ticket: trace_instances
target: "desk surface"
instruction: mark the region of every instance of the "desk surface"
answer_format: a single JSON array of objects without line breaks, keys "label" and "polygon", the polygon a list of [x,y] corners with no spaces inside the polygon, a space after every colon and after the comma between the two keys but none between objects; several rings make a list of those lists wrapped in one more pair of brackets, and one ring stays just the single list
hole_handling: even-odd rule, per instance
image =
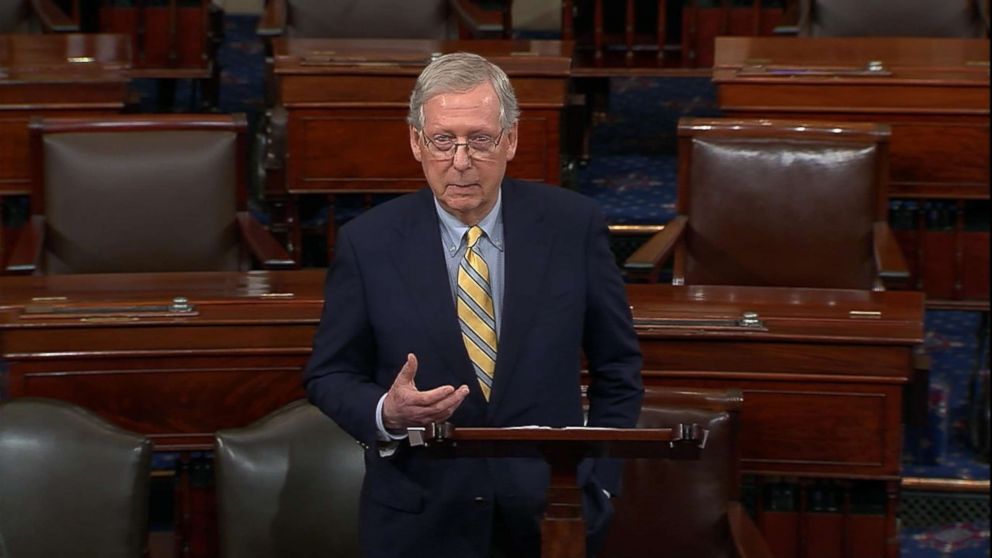
[{"label": "desk surface", "polygon": [[31,34],[27,35],[0,35],[0,86],[11,83],[33,82],[123,81],[131,64],[131,51],[129,37],[123,35],[101,34]]},{"label": "desk surface", "polygon": [[[275,319],[294,319],[315,325],[322,308],[324,269],[287,271],[170,273],[0,277],[0,329],[78,326],[96,327],[102,324],[84,310],[128,312],[132,308],[135,319],[129,324],[199,322],[214,320],[236,319],[245,324],[262,323]],[[922,342],[923,294],[909,291],[876,292],[848,290],[713,286],[628,285],[628,292],[638,332],[642,337],[695,336],[754,339],[810,339],[889,344],[912,344]],[[142,316],[141,307],[170,305],[175,297],[184,297],[195,308],[194,312]],[[740,319],[745,312],[754,312],[763,325],[754,329],[721,322]],[[111,321],[103,325],[122,325]]]},{"label": "desk surface", "polygon": [[99,304],[110,303],[136,303],[152,301],[169,301],[176,296],[185,296],[195,301],[217,302],[260,301],[267,299],[315,304],[322,304],[323,279],[326,271],[321,268],[289,271],[223,272],[135,273],[83,275],[17,276],[0,276],[0,311],[20,308],[35,303]]},{"label": "desk surface", "polygon": [[[989,117],[989,40],[975,39],[721,37],[716,40],[716,65],[713,71],[713,82],[717,85],[719,106],[724,110],[779,114],[785,111],[821,113],[836,116],[855,114],[861,119],[883,116],[889,120],[907,118],[912,122],[921,118],[942,119],[949,124],[962,117]],[[895,178],[900,179],[897,162]],[[897,144],[895,151],[897,159],[900,150]]]},{"label": "desk surface", "polygon": [[567,77],[570,71],[572,43],[568,41],[494,40],[461,40],[375,39],[280,39],[273,40],[276,74],[339,74],[346,73],[408,75],[415,76],[435,57],[445,53],[468,51],[484,56],[498,65],[511,77],[537,73],[544,77]]},{"label": "desk surface", "polygon": [[[638,333],[641,338],[664,337],[668,338],[679,337],[736,338],[755,341],[816,340],[823,342],[909,345],[922,342],[923,294],[918,292],[904,291],[878,292],[851,290],[714,286],[629,285],[627,289]],[[753,328],[723,325],[720,320],[739,320],[747,312],[754,313],[762,326]],[[715,320],[707,325],[699,321]]]},{"label": "desk surface", "polygon": [[[785,37],[717,37],[716,42],[716,56],[714,68],[714,80],[719,81],[739,73],[740,68],[759,66],[797,66],[810,68],[865,69],[871,61],[880,61],[883,67],[892,71],[892,78],[934,80],[959,79],[981,85],[984,78],[986,88],[989,72],[989,39],[895,38],[807,38]],[[802,74],[787,76],[791,79],[802,79]],[[832,79],[844,79],[844,75],[834,75]],[[853,79],[869,76],[849,76]]]},{"label": "desk surface", "polygon": [[[6,363],[9,396],[37,395],[63,399],[87,406],[124,427],[151,435],[159,448],[209,448],[215,429],[245,425],[303,394],[300,379],[322,308],[324,270],[293,271],[0,277],[0,356]],[[644,381],[651,385],[735,387],[744,391],[742,443],[745,470],[756,472],[895,476],[899,471],[901,391],[911,377],[911,350],[922,341],[923,296],[919,293],[736,287],[675,287],[668,285],[636,285],[627,287],[645,360]],[[736,322],[746,312],[755,312],[761,325],[747,328]],[[171,312],[167,307],[180,295],[193,307]]]}]

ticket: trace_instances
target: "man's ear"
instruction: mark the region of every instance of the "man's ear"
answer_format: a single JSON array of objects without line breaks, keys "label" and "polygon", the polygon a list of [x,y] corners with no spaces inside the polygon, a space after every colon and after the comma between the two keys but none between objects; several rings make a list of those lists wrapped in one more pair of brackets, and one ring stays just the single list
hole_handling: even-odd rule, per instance
[{"label": "man's ear", "polygon": [[421,146],[422,146],[419,133],[413,125],[409,126],[410,136],[410,144],[412,152],[414,157],[418,162],[422,162]]},{"label": "man's ear", "polygon": [[515,121],[511,127],[506,131],[505,140],[507,143],[506,160],[510,161],[514,158],[517,146],[518,136],[518,122]]}]

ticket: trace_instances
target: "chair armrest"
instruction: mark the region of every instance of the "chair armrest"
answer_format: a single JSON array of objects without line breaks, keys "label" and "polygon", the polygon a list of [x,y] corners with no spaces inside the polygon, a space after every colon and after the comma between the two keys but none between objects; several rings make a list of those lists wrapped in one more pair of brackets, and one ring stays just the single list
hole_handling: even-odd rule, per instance
[{"label": "chair armrest", "polygon": [[899,287],[908,285],[910,274],[906,262],[900,247],[888,223],[880,221],[874,223],[873,232],[874,260],[878,274],[878,278],[881,283],[875,290],[882,290],[887,287]]},{"label": "chair armrest", "polygon": [[743,396],[741,390],[736,388],[728,389],[660,386],[645,387],[643,407],[649,406],[669,408],[683,408],[721,412],[739,412],[743,404]]},{"label": "chair armrest", "polygon": [[265,269],[290,269],[296,267],[296,263],[282,245],[253,217],[247,212],[237,212],[237,218],[240,234],[248,246],[253,258]]},{"label": "chair armrest", "polygon": [[40,268],[42,250],[44,245],[45,229],[45,220],[43,216],[34,215],[30,221],[21,227],[18,237],[13,246],[6,265],[6,273],[10,274],[25,275],[37,273]]},{"label": "chair armrest", "polygon": [[678,215],[630,256],[624,263],[624,268],[630,280],[640,282],[657,282],[663,264],[667,261],[678,242],[683,237],[689,218],[683,215]]},{"label": "chair armrest", "polygon": [[729,501],[727,509],[727,516],[731,534],[737,558],[774,558],[771,553],[762,535],[750,517],[738,501]]},{"label": "chair armrest", "polygon": [[45,32],[50,32],[67,33],[80,31],[79,23],[75,21],[51,0],[31,0],[31,4],[35,14],[39,19]]},{"label": "chair armrest", "polygon": [[287,16],[287,7],[286,0],[267,0],[262,15],[256,28],[256,34],[261,37],[278,37],[284,34],[286,26]]}]

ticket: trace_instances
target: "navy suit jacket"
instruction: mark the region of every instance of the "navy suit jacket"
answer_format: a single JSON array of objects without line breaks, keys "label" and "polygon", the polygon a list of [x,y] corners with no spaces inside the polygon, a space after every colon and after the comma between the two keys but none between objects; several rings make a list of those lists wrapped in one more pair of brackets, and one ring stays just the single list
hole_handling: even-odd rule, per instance
[{"label": "navy suit jacket", "polygon": [[[535,459],[440,459],[402,442],[394,454],[383,458],[378,450],[375,408],[411,352],[419,361],[415,384],[424,390],[443,385],[469,385],[470,393],[450,420],[461,426],[583,425],[580,379],[583,353],[590,373],[588,419],[589,426],[634,427],[642,398],[641,357],[623,284],[608,242],[608,229],[594,201],[561,188],[506,179],[501,186],[505,252],[503,313],[491,401],[483,399],[462,340],[445,263],[436,208],[429,188],[401,197],[367,211],[340,229],[334,259],[327,273],[324,310],[303,380],[310,400],[367,448],[360,518],[363,552],[370,557],[426,556],[462,558],[488,555],[494,505],[522,541],[536,546],[548,477],[547,464]],[[586,492],[585,515],[591,533],[605,525],[612,509],[601,490],[618,493],[619,466],[604,460],[585,466],[579,475]]]}]

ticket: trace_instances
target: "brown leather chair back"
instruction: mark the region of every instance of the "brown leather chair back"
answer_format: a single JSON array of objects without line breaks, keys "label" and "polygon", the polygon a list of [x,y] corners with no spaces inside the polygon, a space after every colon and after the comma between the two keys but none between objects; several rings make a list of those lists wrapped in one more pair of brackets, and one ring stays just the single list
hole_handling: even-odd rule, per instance
[{"label": "brown leather chair back", "polygon": [[151,445],[145,436],[125,431],[70,403],[38,398],[17,398],[0,402],[0,531],[9,556],[20,558],[85,558],[98,556],[102,558],[141,558],[146,544]]},{"label": "brown leather chair back", "polygon": [[684,557],[719,558],[735,556],[726,514],[727,502],[739,499],[738,441],[739,415],[742,399],[738,390],[647,388],[638,425],[645,428],[669,427],[681,423],[697,423],[709,431],[699,461],[652,459],[629,459],[625,465],[621,495],[614,499],[615,515],[600,558],[623,558],[660,555]]},{"label": "brown leather chair back", "polygon": [[448,0],[358,0],[287,0],[287,36],[298,38],[395,38],[418,39],[445,39],[454,37],[454,19],[449,12]]},{"label": "brown leather chair back", "polygon": [[248,558],[359,557],[358,502],[364,475],[363,450],[354,440],[314,406],[301,400],[290,404],[249,426],[217,432],[215,454],[221,557],[226,558]]},{"label": "brown leather chair back", "polygon": [[988,36],[988,5],[986,0],[801,0],[799,26],[799,36],[903,36],[981,38]]},{"label": "brown leather chair back", "polygon": [[244,178],[246,124],[243,116],[181,115],[127,116],[86,119],[38,119],[32,122],[36,183],[32,211],[44,214],[47,227],[42,264],[45,274],[134,272],[246,270],[251,264],[241,246],[235,213],[247,206]]},{"label": "brown leather chair back", "polygon": [[679,126],[679,176],[678,213],[690,218],[684,246],[676,252],[675,275],[686,284],[711,284],[873,289],[876,274],[873,252],[873,222],[886,220],[888,128],[882,125],[719,119],[681,119]]}]

